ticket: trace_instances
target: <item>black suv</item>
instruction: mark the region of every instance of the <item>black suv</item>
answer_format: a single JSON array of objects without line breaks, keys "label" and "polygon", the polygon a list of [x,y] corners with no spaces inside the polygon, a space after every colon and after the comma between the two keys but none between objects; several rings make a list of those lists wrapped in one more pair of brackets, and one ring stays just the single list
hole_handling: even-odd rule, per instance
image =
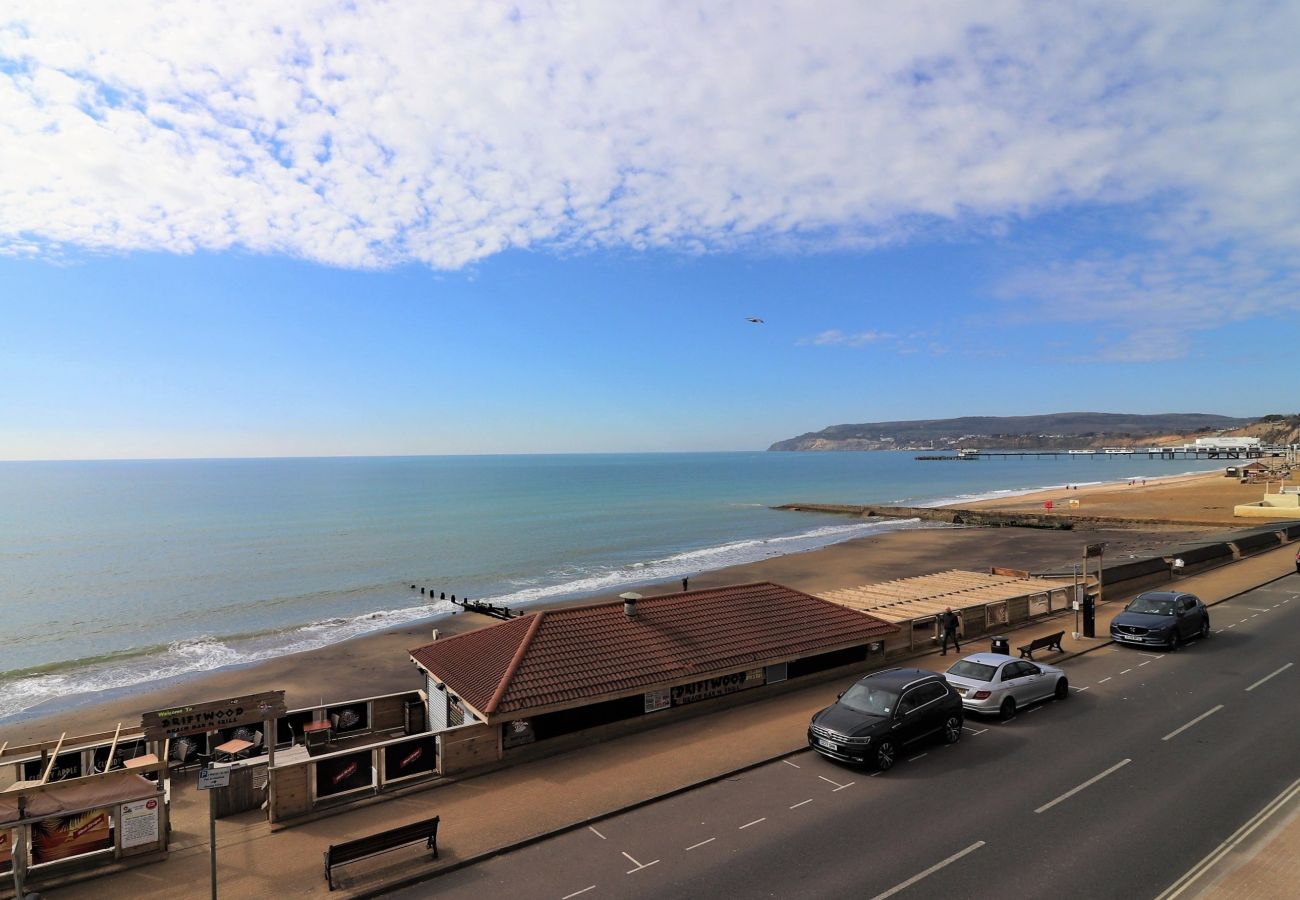
[{"label": "black suv", "polygon": [[1143,592],[1127,605],[1124,610],[1113,619],[1110,627],[1111,639],[1120,643],[1176,649],[1188,638],[1207,637],[1211,631],[1208,610],[1199,598],[1189,593],[1166,591]]},{"label": "black suv", "polygon": [[961,698],[941,675],[924,670],[899,668],[870,673],[838,696],[837,702],[814,715],[808,730],[808,743],[814,750],[834,759],[854,763],[871,763],[884,772],[893,766],[900,748],[937,734],[948,744],[957,742],[962,736],[963,712]]}]

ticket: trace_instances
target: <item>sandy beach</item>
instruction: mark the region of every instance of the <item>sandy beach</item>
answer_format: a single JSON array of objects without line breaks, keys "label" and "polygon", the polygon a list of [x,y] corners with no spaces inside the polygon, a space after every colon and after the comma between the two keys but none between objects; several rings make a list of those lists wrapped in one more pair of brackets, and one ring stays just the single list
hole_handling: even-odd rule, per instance
[{"label": "sandy beach", "polygon": [[[1260,497],[1262,489],[1216,473],[1135,484],[1109,484],[1074,490],[1059,489],[972,504],[987,508],[1042,511],[1044,501],[1080,500],[1079,508],[1056,511],[1061,515],[1203,522],[1205,527],[1147,525],[1119,528],[1088,520],[1072,531],[1022,529],[924,528],[887,532],[810,551],[692,575],[691,589],[757,581],[775,581],[810,593],[953,568],[985,569],[991,565],[1039,569],[1074,564],[1084,543],[1107,539],[1110,558],[1149,555],[1166,544],[1226,529],[1260,524],[1232,519],[1232,505]],[[278,689],[284,690],[290,707],[417,689],[422,686],[406,651],[430,641],[433,627],[443,636],[491,624],[496,621],[476,614],[462,613],[248,666],[218,670],[167,684],[66,699],[31,710],[0,728],[0,741],[20,744],[111,729],[118,723],[136,726],[143,711],[179,704]],[[680,581],[638,587],[647,596],[681,590]],[[598,602],[599,596],[551,606]]]}]

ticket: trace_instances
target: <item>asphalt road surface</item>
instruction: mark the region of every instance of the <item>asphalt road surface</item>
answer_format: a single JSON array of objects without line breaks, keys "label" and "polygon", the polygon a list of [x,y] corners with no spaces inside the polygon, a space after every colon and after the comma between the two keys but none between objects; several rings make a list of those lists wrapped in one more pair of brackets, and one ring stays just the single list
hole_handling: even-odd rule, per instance
[{"label": "asphalt road surface", "polygon": [[[776,897],[782,898],[1159,897],[1300,776],[1300,577],[1290,577],[1211,608],[1212,636],[1173,654],[1110,646],[1064,663],[1072,696],[1028,708],[1007,724],[968,716],[963,740],[949,747],[936,742],[915,748],[885,775],[846,766],[807,752],[448,874],[393,895],[406,898],[639,898]],[[843,685],[826,686],[828,704]]]}]

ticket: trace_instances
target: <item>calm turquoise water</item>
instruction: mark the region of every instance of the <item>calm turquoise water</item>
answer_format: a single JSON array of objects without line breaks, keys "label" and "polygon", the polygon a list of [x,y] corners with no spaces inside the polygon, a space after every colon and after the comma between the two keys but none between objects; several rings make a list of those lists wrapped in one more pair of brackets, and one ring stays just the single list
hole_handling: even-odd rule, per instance
[{"label": "calm turquoise water", "polygon": [[742,453],[179,461],[0,463],[0,719],[60,694],[131,685],[312,648],[382,628],[444,614],[449,604],[425,601],[410,585],[516,605],[556,598],[606,593],[640,582],[683,576],[770,556],[810,549],[905,523],[873,524],[767,509],[782,502],[898,503],[920,505],[1053,485],[1178,474],[1199,464],[1110,458],[918,463],[911,453]]}]

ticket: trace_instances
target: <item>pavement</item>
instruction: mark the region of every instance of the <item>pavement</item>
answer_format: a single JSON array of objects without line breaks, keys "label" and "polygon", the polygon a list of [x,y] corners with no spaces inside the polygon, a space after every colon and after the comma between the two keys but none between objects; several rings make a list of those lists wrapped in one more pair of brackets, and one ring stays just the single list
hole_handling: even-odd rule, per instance
[{"label": "pavement", "polygon": [[[448,780],[433,788],[344,807],[328,817],[273,829],[257,811],[219,821],[217,828],[219,894],[228,897],[327,896],[321,853],[329,844],[436,815],[441,817],[438,860],[430,862],[418,845],[340,869],[333,897],[369,897],[470,864],[803,750],[807,723],[812,713],[831,702],[840,683],[819,683],[474,777]],[[1233,900],[1291,895],[1300,875],[1300,781],[1295,792],[1210,857],[1182,883],[1178,896]],[[209,852],[206,798],[193,787],[194,774],[173,781],[172,850],[166,861],[60,882],[29,882],[43,897],[98,900],[105,896],[130,896],[137,899],[206,896],[209,891]],[[1294,544],[1216,569],[1178,578],[1173,584],[1213,604],[1279,578],[1296,577]],[[1063,653],[1034,654],[1052,664],[1110,644],[1106,638],[1073,638],[1075,613],[1065,612],[1007,632],[1013,648],[1037,637],[1064,630]],[[1097,610],[1096,633],[1103,636],[1129,596],[1113,596]],[[953,661],[935,650],[898,663],[941,671]],[[988,637],[966,644],[967,650],[988,648]]]}]

